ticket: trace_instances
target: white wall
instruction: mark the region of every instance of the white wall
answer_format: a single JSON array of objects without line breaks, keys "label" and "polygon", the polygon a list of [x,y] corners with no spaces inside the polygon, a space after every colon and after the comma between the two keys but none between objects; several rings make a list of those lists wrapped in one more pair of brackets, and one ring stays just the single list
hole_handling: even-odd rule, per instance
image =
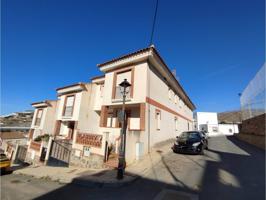
[{"label": "white wall", "polygon": [[104,139],[105,139],[102,131],[100,131],[99,122],[100,124],[100,114],[99,112],[94,110],[95,102],[97,99],[97,91],[99,86],[94,83],[90,83],[92,84],[85,84],[86,90],[82,92],[82,97],[80,103],[80,108],[78,120],[77,130],[74,131],[73,144],[72,148],[78,150],[83,151],[83,146],[85,145],[78,144],[74,141],[76,141],[77,132],[92,134],[98,134],[103,135],[103,141],[102,148],[92,147],[90,148],[90,152],[102,155],[104,155]]},{"label": "white wall", "polygon": [[50,101],[51,106],[47,107],[46,114],[46,116],[43,123],[44,123],[43,126],[43,130],[44,134],[48,134],[50,135],[54,134],[55,123],[56,117],[56,111],[57,101]]},{"label": "white wall", "polygon": [[[146,92],[145,87],[146,89],[147,79],[146,75],[147,73],[147,63],[142,63],[134,65],[134,80],[133,97],[128,103],[142,103],[146,101]],[[104,94],[103,101],[103,105],[110,105],[121,104],[121,100],[120,102],[112,101],[112,94],[113,82],[114,72],[109,72],[105,74]]]},{"label": "white wall", "polygon": [[80,102],[80,110],[78,118],[78,123],[77,130],[84,132],[96,134],[99,134],[100,112],[94,111],[94,107],[97,93],[96,92],[99,86],[93,83],[91,84],[86,84],[86,88],[87,90],[82,92],[82,98]]},{"label": "white wall", "polygon": [[197,112],[196,115],[198,124],[218,124],[218,120],[217,113],[213,112]]},{"label": "white wall", "polygon": [[[167,84],[163,80],[159,73],[151,67],[151,69],[147,75],[147,79],[150,84],[148,84],[147,91],[148,96],[154,100],[183,116],[176,115],[153,105],[147,104],[147,112],[151,116],[147,116],[146,123],[150,123],[150,129],[146,126],[147,137],[150,137],[151,143],[151,146],[157,143],[168,139],[173,138],[180,134],[184,131],[188,131],[188,122],[189,124],[189,130],[193,130],[192,123],[193,118],[193,114],[191,110],[186,106],[182,99],[178,97],[178,101],[175,101],[175,96],[174,92],[171,92],[171,98],[169,98],[169,88]],[[155,115],[155,109],[161,110],[161,117],[160,130],[157,130],[157,123]],[[178,121],[178,126],[176,131],[175,120],[176,116]],[[190,119],[191,121],[187,120],[186,118]],[[150,136],[148,135],[150,130]]]},{"label": "white wall", "polygon": [[56,116],[57,116],[56,119],[59,120],[70,120],[77,121],[79,116],[80,106],[81,101],[83,92],[79,91],[81,92],[76,92],[75,95],[74,106],[73,115],[70,117],[64,117],[63,114],[64,103],[66,98],[66,95],[61,95],[58,99],[58,106]]},{"label": "white wall", "polygon": [[233,135],[235,133],[239,133],[238,126],[237,124],[219,124],[219,132],[224,135]]},{"label": "white wall", "polygon": [[217,113],[211,112],[197,112],[196,114],[196,118],[198,130],[200,129],[200,125],[204,124],[217,125],[218,127],[218,120]]},{"label": "white wall", "polygon": [[[31,129],[34,129],[34,136],[36,136],[42,134],[52,134],[54,133],[55,121],[56,113],[57,101],[49,101],[50,106],[49,106],[42,108],[36,108],[34,112],[34,115],[32,120]],[[35,126],[35,122],[37,115],[37,113],[38,109],[42,109],[43,111],[42,115],[41,120],[40,126]]]}]

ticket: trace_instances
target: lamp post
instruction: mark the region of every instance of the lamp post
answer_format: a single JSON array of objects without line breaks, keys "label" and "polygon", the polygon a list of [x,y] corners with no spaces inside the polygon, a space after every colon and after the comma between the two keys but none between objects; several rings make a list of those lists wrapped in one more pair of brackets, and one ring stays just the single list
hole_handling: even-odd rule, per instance
[{"label": "lamp post", "polygon": [[125,156],[126,138],[126,124],[125,105],[126,95],[129,91],[126,90],[127,88],[131,86],[131,84],[126,80],[128,79],[124,79],[124,81],[119,84],[121,92],[121,93],[123,96],[122,113],[122,121],[121,119],[122,126],[120,134],[120,140],[119,157],[118,164],[117,179],[123,179],[125,166]]}]

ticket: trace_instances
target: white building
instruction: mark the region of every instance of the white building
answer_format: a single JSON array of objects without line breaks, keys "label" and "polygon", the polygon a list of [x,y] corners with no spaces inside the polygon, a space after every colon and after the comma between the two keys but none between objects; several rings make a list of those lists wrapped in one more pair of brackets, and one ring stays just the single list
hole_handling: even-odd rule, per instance
[{"label": "white building", "polygon": [[[95,162],[101,163],[101,161],[107,164],[112,160],[117,162],[118,152],[118,148],[121,140],[120,136],[121,124],[118,119],[118,114],[122,107],[122,96],[120,90],[119,85],[125,78],[131,84],[126,99],[127,128],[126,139],[126,162],[130,163],[148,153],[155,144],[169,139],[174,138],[182,132],[193,129],[193,115],[194,105],[182,87],[163,60],[155,48],[152,46],[106,62],[98,65],[99,69],[104,75],[92,78],[90,83],[80,83],[60,88],[57,89],[58,100],[54,117],[54,130],[53,135],[56,140],[61,140],[68,141],[71,147],[71,157],[68,159],[70,164],[78,165],[80,162],[84,167],[96,166]],[[55,158],[60,159],[53,151],[54,145],[52,145],[51,155]]]},{"label": "white building", "polygon": [[195,125],[197,130],[207,131],[205,132],[207,132],[209,136],[226,135],[233,135],[234,133],[238,133],[238,125],[236,124],[219,124],[218,122],[218,118],[217,113],[213,112],[196,112],[194,118],[195,116]]}]

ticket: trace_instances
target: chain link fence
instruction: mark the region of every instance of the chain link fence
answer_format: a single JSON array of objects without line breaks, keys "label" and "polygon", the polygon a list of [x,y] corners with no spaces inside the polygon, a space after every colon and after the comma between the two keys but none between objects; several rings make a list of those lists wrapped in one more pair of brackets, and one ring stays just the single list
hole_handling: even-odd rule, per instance
[{"label": "chain link fence", "polygon": [[249,83],[241,95],[240,99],[241,107],[242,120],[246,120],[265,113],[265,63]]}]

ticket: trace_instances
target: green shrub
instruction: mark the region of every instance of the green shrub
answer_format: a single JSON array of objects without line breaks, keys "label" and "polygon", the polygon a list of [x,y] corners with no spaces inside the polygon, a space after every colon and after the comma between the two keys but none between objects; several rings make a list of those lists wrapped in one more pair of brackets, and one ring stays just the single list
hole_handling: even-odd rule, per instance
[{"label": "green shrub", "polygon": [[34,141],[38,142],[43,141],[44,141],[48,142],[49,140],[49,134],[43,134],[45,135],[40,135],[35,138]]}]

